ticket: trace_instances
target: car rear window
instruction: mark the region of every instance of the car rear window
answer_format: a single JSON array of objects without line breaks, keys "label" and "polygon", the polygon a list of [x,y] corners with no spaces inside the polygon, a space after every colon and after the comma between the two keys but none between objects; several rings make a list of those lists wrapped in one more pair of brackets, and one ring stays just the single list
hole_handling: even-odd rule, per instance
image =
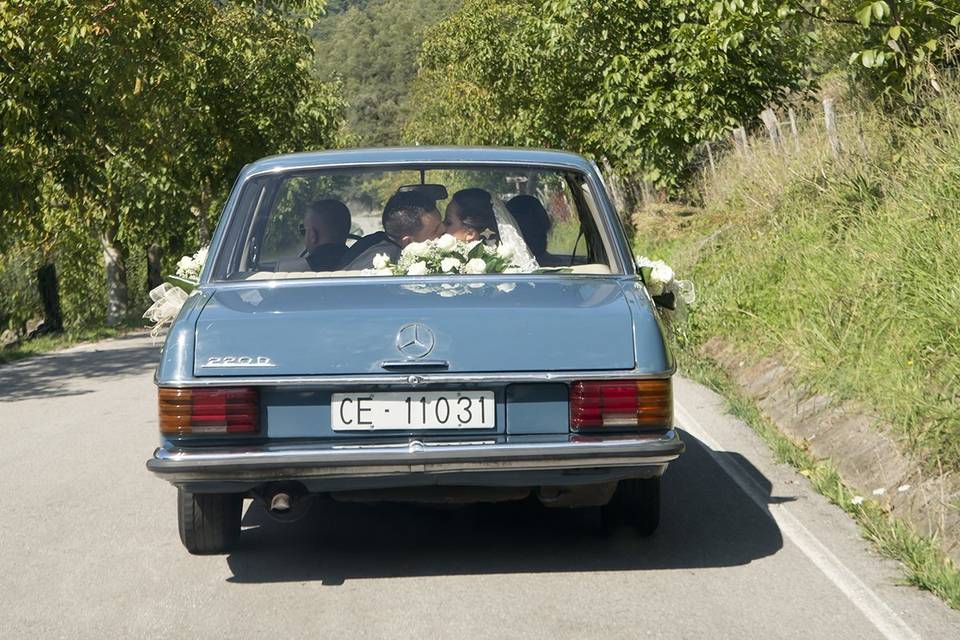
[{"label": "car rear window", "polygon": [[549,273],[598,274],[614,272],[609,246],[593,195],[584,176],[578,172],[510,166],[458,167],[427,166],[408,168],[360,168],[287,172],[256,177],[246,183],[212,274],[217,280],[442,275],[451,277],[510,273],[539,274]]}]

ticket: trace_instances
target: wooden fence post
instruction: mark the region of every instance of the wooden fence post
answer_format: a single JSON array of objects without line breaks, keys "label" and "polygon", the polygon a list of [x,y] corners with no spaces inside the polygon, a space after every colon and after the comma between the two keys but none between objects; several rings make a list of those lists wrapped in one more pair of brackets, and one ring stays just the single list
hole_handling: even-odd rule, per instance
[{"label": "wooden fence post", "polygon": [[801,148],[799,139],[798,130],[795,113],[793,109],[789,107],[788,114],[792,136],[794,143],[794,148],[796,153],[800,153]]},{"label": "wooden fence post", "polygon": [[744,127],[739,127],[733,130],[734,138],[737,148],[740,149],[744,156],[748,156],[749,154],[748,141]]},{"label": "wooden fence post", "polygon": [[781,134],[777,117],[775,112],[772,109],[768,108],[761,113],[761,118],[768,132],[772,144],[775,151],[780,151],[782,147]]},{"label": "wooden fence post", "polygon": [[641,184],[642,192],[642,198],[644,207],[648,206],[654,202],[654,197],[652,191],[652,185],[648,180],[643,180]]},{"label": "wooden fence post", "polygon": [[834,102],[833,98],[825,98],[823,101],[825,124],[829,142],[832,152],[835,157],[839,157],[841,151],[841,147],[836,122],[836,115]]},{"label": "wooden fence post", "polygon": [[627,207],[627,203],[624,192],[621,186],[621,182],[619,177],[613,169],[608,160],[605,157],[602,162],[605,177],[605,181],[608,188],[609,194],[615,208],[622,217],[628,217]]},{"label": "wooden fence post", "polygon": [[714,157],[712,151],[711,144],[708,140],[707,142],[705,142],[711,175],[712,177],[716,178],[716,171]]}]

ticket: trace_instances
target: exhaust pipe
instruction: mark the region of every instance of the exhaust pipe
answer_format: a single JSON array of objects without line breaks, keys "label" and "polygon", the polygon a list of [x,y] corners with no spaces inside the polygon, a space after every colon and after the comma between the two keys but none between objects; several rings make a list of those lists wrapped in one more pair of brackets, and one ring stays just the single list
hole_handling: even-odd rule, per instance
[{"label": "exhaust pipe", "polygon": [[269,516],[273,519],[280,522],[293,522],[302,518],[309,512],[314,498],[301,483],[291,482],[269,483],[256,492],[260,502],[264,505]]},{"label": "exhaust pipe", "polygon": [[290,495],[285,492],[276,492],[273,496],[270,502],[269,511],[275,514],[284,514],[290,511],[292,501]]}]

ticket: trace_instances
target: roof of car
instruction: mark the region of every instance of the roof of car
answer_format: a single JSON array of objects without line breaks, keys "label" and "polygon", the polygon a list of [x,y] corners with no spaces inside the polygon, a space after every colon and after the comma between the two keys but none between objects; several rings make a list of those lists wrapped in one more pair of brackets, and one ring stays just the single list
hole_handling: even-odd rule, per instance
[{"label": "roof of car", "polygon": [[409,147],[353,149],[295,153],[266,157],[249,164],[243,172],[247,175],[319,167],[377,164],[392,165],[415,164],[509,164],[563,167],[584,171],[591,170],[591,163],[580,155],[568,152],[538,149],[486,147],[439,147],[415,146]]}]

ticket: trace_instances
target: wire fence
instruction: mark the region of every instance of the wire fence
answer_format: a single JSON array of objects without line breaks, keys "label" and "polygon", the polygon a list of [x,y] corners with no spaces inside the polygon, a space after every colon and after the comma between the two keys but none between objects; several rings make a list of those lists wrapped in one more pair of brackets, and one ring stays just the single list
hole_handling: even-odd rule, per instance
[{"label": "wire fence", "polygon": [[[731,150],[749,158],[761,144],[782,154],[801,153],[804,145],[815,144],[822,148],[827,148],[833,156],[838,157],[848,150],[855,149],[862,153],[867,153],[867,142],[863,132],[863,116],[857,111],[839,113],[834,98],[824,98],[820,104],[819,114],[813,111],[799,115],[792,107],[778,113],[769,107],[758,116],[764,127],[758,134],[748,135],[747,129],[743,126],[734,129],[728,137],[702,144],[702,169],[716,176],[718,158]],[[814,131],[808,129],[812,126]]]}]

